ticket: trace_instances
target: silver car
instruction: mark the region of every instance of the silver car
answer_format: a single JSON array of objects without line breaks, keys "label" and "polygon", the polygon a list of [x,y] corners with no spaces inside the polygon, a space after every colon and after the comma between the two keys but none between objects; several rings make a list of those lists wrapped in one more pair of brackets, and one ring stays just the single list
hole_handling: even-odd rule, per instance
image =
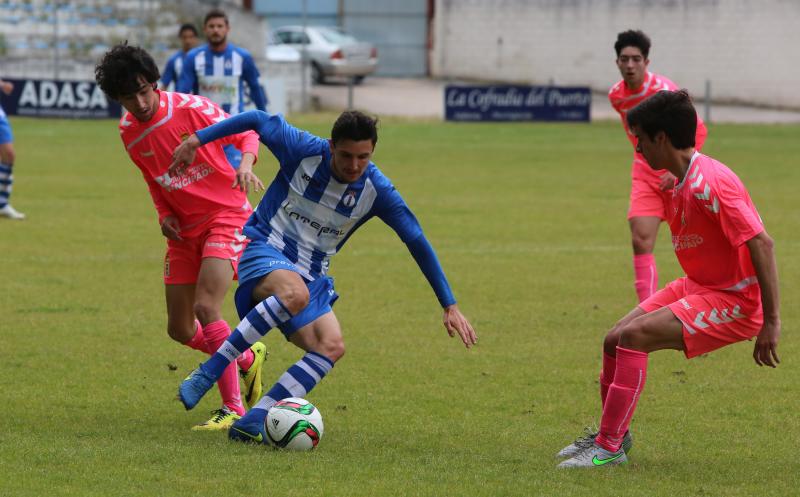
[{"label": "silver car", "polygon": [[376,47],[369,43],[357,41],[353,36],[335,28],[318,26],[307,26],[304,33],[302,26],[283,26],[272,30],[269,44],[290,46],[300,51],[305,47],[310,62],[314,81],[318,83],[324,83],[327,78],[333,76],[352,77],[356,83],[360,83],[366,76],[374,72],[378,63]]}]

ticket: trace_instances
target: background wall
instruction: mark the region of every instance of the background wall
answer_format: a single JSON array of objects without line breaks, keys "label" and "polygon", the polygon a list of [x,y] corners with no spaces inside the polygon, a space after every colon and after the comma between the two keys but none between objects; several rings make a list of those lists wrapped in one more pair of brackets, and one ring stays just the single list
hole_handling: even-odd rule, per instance
[{"label": "background wall", "polygon": [[431,56],[431,71],[433,76],[545,84],[551,82],[562,85],[587,85],[597,90],[606,90],[621,78],[614,64],[615,54],[613,47],[618,32],[628,29],[642,29],[652,38],[650,70],[663,74],[700,97],[704,92],[706,79],[711,81],[713,98],[718,101],[739,102],[800,109],[800,93],[796,89],[800,76],[796,51],[800,44],[800,0],[436,0],[434,23],[434,47]]}]

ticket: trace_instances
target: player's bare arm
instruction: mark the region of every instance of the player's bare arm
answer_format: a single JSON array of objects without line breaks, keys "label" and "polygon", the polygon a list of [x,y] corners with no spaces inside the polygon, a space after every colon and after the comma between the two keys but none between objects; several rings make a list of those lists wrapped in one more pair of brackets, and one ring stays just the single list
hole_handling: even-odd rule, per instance
[{"label": "player's bare arm", "polygon": [[253,173],[253,166],[256,160],[256,156],[250,152],[245,152],[242,157],[239,168],[237,169],[232,188],[237,188],[241,191],[246,192],[250,192],[252,190],[257,192],[263,190],[264,186],[261,180]]},{"label": "player's bare arm", "polygon": [[756,272],[761,292],[762,304],[764,316],[764,323],[755,343],[753,357],[756,363],[760,366],[766,365],[775,368],[780,361],[776,351],[780,335],[779,295],[777,269],[774,253],[774,242],[764,230],[760,234],[746,242],[750,252],[752,262]]},{"label": "player's bare arm", "polygon": [[457,333],[466,347],[469,348],[477,343],[477,336],[472,326],[469,321],[460,311],[456,303],[444,308],[443,323],[449,335],[452,337]]}]

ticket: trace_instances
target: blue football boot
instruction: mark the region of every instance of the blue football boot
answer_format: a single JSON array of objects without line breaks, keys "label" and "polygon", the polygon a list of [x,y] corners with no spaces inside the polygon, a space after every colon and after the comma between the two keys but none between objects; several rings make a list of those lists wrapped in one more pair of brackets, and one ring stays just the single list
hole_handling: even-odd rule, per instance
[{"label": "blue football boot", "polygon": [[180,384],[178,393],[180,400],[188,411],[195,407],[206,393],[211,389],[217,380],[204,371],[202,365],[190,373],[190,375]]}]

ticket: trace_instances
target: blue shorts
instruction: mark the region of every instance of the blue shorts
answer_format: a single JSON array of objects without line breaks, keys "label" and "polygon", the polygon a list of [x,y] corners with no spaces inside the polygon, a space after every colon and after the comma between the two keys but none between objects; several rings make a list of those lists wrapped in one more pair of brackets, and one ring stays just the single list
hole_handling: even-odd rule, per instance
[{"label": "blue shorts", "polygon": [[6,117],[0,117],[0,144],[13,143],[13,135],[11,130],[11,126]]},{"label": "blue shorts", "polygon": [[[239,260],[239,285],[235,293],[234,300],[240,320],[259,303],[252,298],[252,293],[256,285],[268,274],[277,269],[289,270],[300,274],[295,265],[291,262],[279,251],[268,243],[262,240],[251,240]],[[312,281],[304,279],[310,295],[308,306],[287,322],[278,326],[288,341],[291,334],[322,316],[332,311],[332,307],[339,296],[335,291],[332,277],[324,276]]]}]

